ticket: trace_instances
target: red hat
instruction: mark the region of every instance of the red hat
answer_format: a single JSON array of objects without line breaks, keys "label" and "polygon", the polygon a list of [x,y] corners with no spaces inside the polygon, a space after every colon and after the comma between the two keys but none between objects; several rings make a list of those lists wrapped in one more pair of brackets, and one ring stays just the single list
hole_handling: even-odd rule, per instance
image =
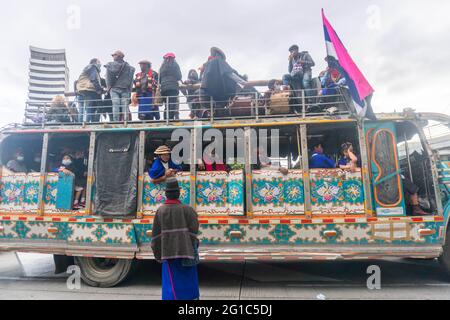
[{"label": "red hat", "polygon": [[168,53],[162,58],[166,59],[171,58],[175,59],[176,57],[174,53]]}]

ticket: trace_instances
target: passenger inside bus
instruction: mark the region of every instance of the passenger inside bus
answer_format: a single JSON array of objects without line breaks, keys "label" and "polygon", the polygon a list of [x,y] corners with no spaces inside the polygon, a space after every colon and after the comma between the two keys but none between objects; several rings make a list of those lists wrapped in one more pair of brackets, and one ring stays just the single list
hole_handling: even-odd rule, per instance
[{"label": "passenger inside bus", "polygon": [[9,161],[8,162],[6,166],[8,170],[12,171],[14,173],[27,173],[28,169],[25,163],[25,159],[24,152],[22,148],[17,148],[13,155],[13,158]]},{"label": "passenger inside bus", "polygon": [[309,161],[310,170],[311,169],[332,169],[336,168],[336,166],[335,161],[326,155],[325,156],[323,144],[322,142],[316,142],[316,143],[312,145],[312,155]]},{"label": "passenger inside bus", "polygon": [[33,160],[30,166],[30,172],[35,173],[39,173],[41,170],[41,161],[42,155],[41,151],[36,151],[33,156]]},{"label": "passenger inside bus", "polygon": [[338,164],[340,169],[355,171],[355,169],[360,165],[358,164],[359,160],[355,153],[354,154],[353,144],[349,142],[345,142],[341,147],[341,157],[339,160]]},{"label": "passenger inside bus", "polygon": [[267,151],[264,148],[260,147],[257,150],[257,164],[252,166],[254,170],[273,170],[278,171],[284,175],[288,175],[290,171],[286,168],[285,168],[278,164],[278,165],[274,164],[270,158],[269,159]]},{"label": "passenger inside bus", "polygon": [[150,177],[152,183],[157,184],[163,183],[169,178],[175,177],[178,172],[182,171],[182,167],[179,165],[174,163],[171,158],[171,150],[168,146],[164,145],[158,148],[154,153],[156,157],[149,172]]},{"label": "passenger inside bus", "polygon": [[201,171],[209,172],[218,171],[224,171],[228,172],[230,171],[230,167],[228,165],[224,164],[224,160],[222,159],[217,159],[216,156],[216,151],[213,149],[209,154],[205,154],[203,158],[203,162],[198,166],[198,170]]},{"label": "passenger inside bus", "polygon": [[[78,210],[82,207],[85,207],[86,198],[85,193],[85,187],[87,182],[86,171],[84,165],[77,159],[72,158],[71,154],[66,154],[62,157],[61,166],[58,168],[56,168],[52,171],[62,173],[66,175],[74,175],[75,188],[74,186],[75,193],[73,207],[74,210]],[[80,155],[78,152],[76,154]]]}]

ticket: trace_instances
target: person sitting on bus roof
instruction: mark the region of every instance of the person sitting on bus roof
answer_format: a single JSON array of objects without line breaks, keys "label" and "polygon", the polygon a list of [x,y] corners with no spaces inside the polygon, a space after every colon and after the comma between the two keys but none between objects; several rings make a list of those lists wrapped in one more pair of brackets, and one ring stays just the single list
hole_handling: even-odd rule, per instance
[{"label": "person sitting on bus roof", "polygon": [[7,163],[6,168],[14,173],[26,173],[29,171],[28,170],[25,164],[25,159],[24,152],[22,148],[18,148],[15,152],[12,160],[11,160]]},{"label": "person sitting on bus roof", "polygon": [[52,101],[49,109],[46,114],[46,118],[47,122],[65,123],[70,122],[74,122],[78,119],[77,111],[73,108],[68,105],[64,97],[58,94]]},{"label": "person sitting on bus roof", "polygon": [[340,169],[346,170],[350,170],[354,171],[358,166],[358,158],[355,154],[353,148],[353,144],[349,142],[345,142],[341,147],[341,157],[339,160],[338,164]]},{"label": "person sitting on bus roof", "polygon": [[299,45],[294,45],[289,48],[290,55],[289,58],[289,73],[283,77],[283,85],[293,90],[298,90],[303,89],[307,90],[305,93],[306,97],[311,95],[310,89],[312,88],[312,68],[316,65],[310,54],[306,51],[300,52]]},{"label": "person sitting on bus roof", "polygon": [[330,158],[324,154],[324,150],[323,145],[322,143],[317,143],[313,145],[313,153],[309,161],[310,170],[311,169],[332,169],[336,168],[336,165],[334,161]]},{"label": "person sitting on bus roof", "polygon": [[80,199],[82,195],[84,189],[83,182],[83,177],[80,177],[79,170],[76,166],[73,159],[71,155],[67,154],[63,156],[60,167],[53,170],[53,172],[57,172],[62,173],[66,175],[74,175],[75,190],[75,194],[73,208],[75,210],[80,210]]},{"label": "person sitting on bus roof", "polygon": [[160,146],[154,153],[157,157],[153,163],[152,167],[149,171],[149,175],[152,183],[157,184],[163,183],[169,178],[175,177],[178,172],[182,171],[182,167],[174,163],[171,159],[171,149],[166,146]]}]

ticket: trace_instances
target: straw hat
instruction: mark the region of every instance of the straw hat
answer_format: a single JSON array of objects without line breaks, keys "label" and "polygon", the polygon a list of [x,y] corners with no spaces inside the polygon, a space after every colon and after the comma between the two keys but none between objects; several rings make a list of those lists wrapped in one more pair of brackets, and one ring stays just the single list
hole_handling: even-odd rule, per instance
[{"label": "straw hat", "polygon": [[161,146],[155,151],[155,155],[162,155],[171,154],[171,149],[169,147],[165,146]]}]

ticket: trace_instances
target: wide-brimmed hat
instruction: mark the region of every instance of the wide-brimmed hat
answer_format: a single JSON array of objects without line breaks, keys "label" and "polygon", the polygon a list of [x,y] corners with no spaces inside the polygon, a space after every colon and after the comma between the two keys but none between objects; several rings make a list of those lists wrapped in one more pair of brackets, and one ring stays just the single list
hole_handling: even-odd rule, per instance
[{"label": "wide-brimmed hat", "polygon": [[216,47],[212,47],[210,50],[211,54],[211,56],[220,56],[225,60],[226,60],[226,56],[225,54],[220,48]]},{"label": "wide-brimmed hat", "polygon": [[171,149],[167,146],[161,146],[153,153],[156,155],[162,155],[171,154]]},{"label": "wide-brimmed hat", "polygon": [[113,56],[117,55],[118,56],[125,57],[125,54],[120,50],[115,51],[112,55]]},{"label": "wide-brimmed hat", "polygon": [[180,187],[177,179],[175,178],[171,178],[166,181],[166,192],[173,192],[180,191]]}]

